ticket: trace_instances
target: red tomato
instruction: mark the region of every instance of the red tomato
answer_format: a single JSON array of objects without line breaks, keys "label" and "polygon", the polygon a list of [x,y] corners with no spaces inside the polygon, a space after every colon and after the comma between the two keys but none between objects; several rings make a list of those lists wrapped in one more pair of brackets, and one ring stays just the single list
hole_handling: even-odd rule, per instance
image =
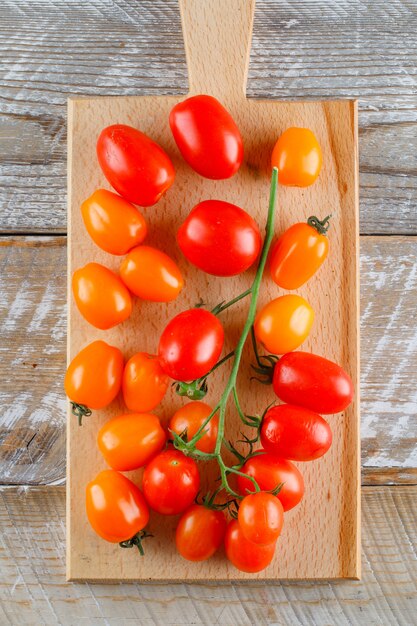
[{"label": "red tomato", "polygon": [[277,541],[283,527],[284,515],[282,504],[274,495],[261,491],[253,494],[248,495],[240,502],[238,514],[238,521],[241,531],[246,539],[258,545],[267,545]]},{"label": "red tomato", "polygon": [[[276,497],[279,499],[283,507],[284,511],[288,511],[297,505],[301,500],[304,494],[304,482],[302,474],[294,464],[275,455],[266,452],[248,459],[241,469],[242,472],[251,476],[256,480],[261,490],[268,491],[274,490],[278,485],[283,484],[282,488]],[[239,494],[246,495],[254,490],[254,486],[251,481],[240,476],[239,475],[237,480]]]},{"label": "red tomato", "polygon": [[130,358],[126,364],[123,374],[122,387],[124,401],[129,410],[141,413],[150,411],[160,404],[165,395],[169,385],[169,378],[163,371],[157,357],[146,353],[139,352]]},{"label": "red tomato", "polygon": [[106,127],[101,133],[97,142],[97,155],[100,166],[107,180],[118,193],[130,202],[144,207],[154,205],[169,188],[174,181],[175,173],[171,160],[163,149],[145,134],[134,128],[126,125],[119,124]]},{"label": "red tomato", "polygon": [[98,433],[98,447],[110,467],[119,471],[131,471],[144,466],[162,449],[166,441],[166,435],[161,425],[158,417],[152,414],[135,414],[118,415],[105,423]]},{"label": "red tomato", "polygon": [[200,478],[196,462],[177,450],[167,449],[158,455],[146,466],[143,476],[143,491],[146,499],[151,508],[157,512],[166,515],[175,515],[181,513],[192,504],[198,492],[200,484]]},{"label": "red tomato", "polygon": [[[185,430],[187,433],[187,440],[189,441],[193,438],[197,431],[202,425],[207,417],[211,414],[212,408],[204,402],[194,401],[186,404],[176,411],[169,423],[169,429],[180,436]],[[196,444],[196,448],[201,451],[208,453],[214,452],[218,431],[218,424],[219,418],[217,412],[204,429],[204,434]]]},{"label": "red tomato", "polygon": [[158,352],[162,368],[166,374],[176,381],[190,381],[200,378],[209,372],[218,360],[223,347],[224,337],[223,327],[217,317],[205,309],[199,308],[193,308],[179,314],[170,321],[161,335]]},{"label": "red tomato", "polygon": [[285,130],[276,143],[272,155],[272,167],[277,167],[279,174],[279,183],[283,185],[306,187],[312,185],[317,178],[320,172],[322,164],[322,155],[320,146],[314,134],[310,129],[293,127]]},{"label": "red tomato", "polygon": [[258,226],[251,216],[242,209],[230,203],[218,200],[206,200],[196,205],[180,228],[177,235],[179,246],[186,258],[197,267],[210,274],[218,276],[231,276],[239,274],[246,270],[254,263],[260,252],[262,240]]},{"label": "red tomato", "polygon": [[176,531],[176,546],[178,551],[183,558],[192,561],[203,561],[209,559],[218,549],[221,545],[225,534],[227,524],[225,516],[223,512],[218,510],[213,510],[201,505],[194,504],[188,509],[185,512],[180,519]]},{"label": "red tomato", "polygon": [[329,414],[341,412],[352,402],[354,395],[353,383],[349,375],[338,364],[319,356],[304,352],[291,352],[281,357],[274,369],[273,380],[273,388],[277,396],[284,402],[300,406],[322,414]]},{"label": "red tomato", "polygon": [[229,112],[214,97],[206,95],[198,95],[189,98],[173,107],[170,115],[169,122],[174,138],[183,157],[194,170],[206,178],[215,179],[224,179],[229,178],[237,172],[243,160],[243,144],[239,130]]},{"label": "red tomato", "polygon": [[269,452],[281,457],[297,461],[308,461],[316,459],[324,455],[330,447],[332,442],[332,434],[329,424],[319,415],[307,409],[296,406],[284,404],[270,408],[264,417],[261,427],[261,444]]},{"label": "red tomato", "polygon": [[138,246],[129,252],[120,267],[120,274],[121,278],[130,291],[142,299],[157,302],[168,302],[174,300],[180,292],[184,283],[180,270],[174,261],[167,255],[163,252],[155,248],[148,246]]},{"label": "red tomato", "polygon": [[225,547],[226,555],[229,560],[238,570],[249,573],[256,573],[266,568],[272,561],[274,554],[276,545],[275,541],[267,545],[260,545],[247,540],[243,533],[237,520],[230,521],[226,530],[225,541]]}]

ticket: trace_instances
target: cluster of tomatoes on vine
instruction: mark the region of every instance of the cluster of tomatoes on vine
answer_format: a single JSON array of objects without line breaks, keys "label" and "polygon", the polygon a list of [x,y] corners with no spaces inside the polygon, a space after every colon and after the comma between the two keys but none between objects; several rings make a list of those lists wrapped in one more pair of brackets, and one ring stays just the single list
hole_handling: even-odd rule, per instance
[{"label": "cluster of tomatoes on vine", "polygon": [[[181,515],[176,532],[176,547],[183,557],[196,562],[210,558],[224,541],[227,558],[241,571],[258,572],[271,562],[284,520],[284,513],[297,505],[305,494],[302,474],[292,462],[318,459],[329,449],[333,435],[322,415],[343,411],[353,399],[353,385],[347,373],[336,364],[320,356],[296,350],[308,336],[314,320],[314,310],[302,296],[291,294],[279,296],[257,311],[257,300],[268,257],[272,280],[282,289],[297,290],[318,270],[328,254],[328,219],[309,218],[306,223],[296,223],[280,236],[269,254],[274,231],[274,217],[278,172],[280,185],[311,186],[321,171],[322,151],[311,129],[290,127],[278,139],[272,154],[272,184],[264,240],[255,221],[244,209],[221,200],[205,199],[195,206],[177,232],[177,242],[186,259],[199,269],[213,276],[229,277],[242,273],[259,260],[251,288],[209,311],[200,305],[176,315],[162,331],[156,356],[139,351],[125,363],[120,349],[97,340],[84,347],[69,365],[65,380],[65,390],[79,419],[109,405],[121,391],[128,413],[111,418],[98,432],[98,447],[111,469],[100,472],[87,486],[86,505],[89,522],[100,537],[125,547],[137,546],[141,552],[151,509],[165,515]],[[100,264],[92,262],[74,272],[71,288],[80,314],[92,325],[105,331],[130,318],[133,295],[152,302],[170,302],[178,296],[185,283],[176,262],[161,250],[142,244],[148,231],[145,219],[135,206],[147,207],[155,204],[174,182],[175,172],[169,156],[158,144],[138,130],[123,124],[104,128],[97,141],[97,157],[103,173],[118,194],[99,188],[80,207],[85,226],[94,243],[110,254],[124,256],[118,274]],[[243,160],[243,145],[239,129],[228,111],[213,97],[203,95],[188,98],[173,108],[169,120],[174,139],[184,159],[197,173],[211,179],[227,179],[237,172]],[[240,404],[236,384],[243,348],[250,335],[253,345],[256,377],[272,387],[283,404],[265,409],[262,415],[248,416]],[[246,297],[250,300],[247,319],[235,349],[221,358],[224,340],[221,312]],[[244,436],[245,454],[224,437],[229,400],[233,401],[242,424],[254,428],[254,437]],[[162,400],[173,380],[176,392],[188,400],[172,417],[166,431],[153,411]],[[229,380],[214,407],[203,402],[210,374],[229,360],[232,364]],[[197,503],[200,484],[198,461],[217,461],[219,472],[219,483]],[[142,489],[121,473],[144,467]],[[232,452],[236,462],[228,467],[223,458],[223,452]],[[269,354],[259,355],[258,342]]]}]

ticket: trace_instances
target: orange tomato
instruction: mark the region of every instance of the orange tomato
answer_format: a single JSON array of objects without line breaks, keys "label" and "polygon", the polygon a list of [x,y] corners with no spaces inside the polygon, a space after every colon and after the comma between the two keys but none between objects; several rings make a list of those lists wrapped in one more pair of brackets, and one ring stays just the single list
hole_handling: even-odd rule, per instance
[{"label": "orange tomato", "polygon": [[246,539],[237,520],[233,519],[229,523],[226,530],[225,539],[225,551],[228,559],[238,570],[249,573],[256,573],[266,568],[271,562],[275,553],[276,542],[264,545],[256,544]]},{"label": "orange tomato", "polygon": [[99,449],[110,467],[119,471],[131,471],[144,466],[162,449],[166,440],[166,435],[157,416],[147,413],[139,414],[132,414],[120,415],[111,419],[100,429],[97,440]]},{"label": "orange tomato", "polygon": [[104,330],[111,328],[124,321],[130,316],[132,309],[132,302],[130,294],[126,287],[117,275],[109,269],[97,263],[90,263],[74,272],[72,280],[72,289],[77,306],[81,314],[89,323],[97,328]]},{"label": "orange tomato", "polygon": [[282,530],[284,519],[284,513],[282,504],[273,494],[261,491],[245,496],[239,505],[238,518],[239,526],[245,538],[249,541],[259,545],[266,545],[271,544],[277,540]]},{"label": "orange tomato", "polygon": [[131,292],[142,299],[157,302],[166,302],[174,300],[178,295],[182,288],[184,283],[180,270],[174,261],[167,255],[161,251],[152,247],[146,246],[139,246],[130,251],[122,263],[120,269],[120,274],[122,279]]},{"label": "orange tomato", "polygon": [[264,346],[271,353],[280,355],[294,350],[302,344],[308,335],[312,326],[314,319],[314,312],[312,308],[305,299],[297,295],[284,295],[273,300],[265,305],[257,314],[254,325],[255,336]]},{"label": "orange tomato", "polygon": [[130,358],[126,364],[123,374],[122,386],[124,401],[129,410],[137,412],[145,412],[153,410],[162,400],[169,386],[169,378],[162,370],[158,357],[143,352],[139,352]]},{"label": "orange tomato", "polygon": [[176,546],[179,553],[183,558],[192,561],[204,561],[211,557],[219,548],[222,543],[226,529],[227,524],[225,515],[222,511],[210,509],[202,505],[193,504],[185,512],[180,519],[176,531]]},{"label": "orange tomato", "polygon": [[85,226],[92,240],[103,250],[113,255],[124,255],[132,248],[142,243],[146,236],[147,230],[145,219],[137,209],[129,202],[111,191],[98,189],[81,204],[81,212]]},{"label": "orange tomato", "polygon": [[277,285],[285,289],[297,289],[309,280],[316,272],[328,256],[329,244],[326,234],[329,224],[329,216],[322,221],[314,217],[310,217],[306,223],[297,223],[284,232],[273,247],[270,257],[270,269],[272,278]]},{"label": "orange tomato", "polygon": [[[194,401],[186,404],[182,407],[174,414],[169,423],[169,429],[180,436],[186,429],[188,441],[192,439],[205,420],[213,410],[208,404],[198,401]],[[218,430],[218,423],[219,419],[218,414],[215,414],[207,425],[204,430],[205,433],[197,443],[196,448],[201,451],[208,453],[212,453],[215,448]]]},{"label": "orange tomato", "polygon": [[275,144],[272,155],[272,167],[278,167],[279,183],[283,185],[305,187],[312,185],[317,178],[320,172],[322,164],[322,154],[320,146],[313,132],[306,128],[291,127],[284,131]]}]

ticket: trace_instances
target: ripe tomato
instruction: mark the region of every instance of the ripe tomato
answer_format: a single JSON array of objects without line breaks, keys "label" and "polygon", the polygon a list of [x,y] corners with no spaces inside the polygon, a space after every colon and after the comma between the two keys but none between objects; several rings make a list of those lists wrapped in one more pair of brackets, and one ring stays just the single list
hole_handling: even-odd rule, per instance
[{"label": "ripe tomato", "polygon": [[238,521],[241,531],[246,539],[258,545],[267,545],[276,541],[281,533],[284,521],[284,511],[281,503],[273,494],[269,494],[263,491],[248,495],[240,502],[238,514]]},{"label": "ripe tomato", "polygon": [[306,128],[302,128],[292,127],[283,132],[275,144],[272,155],[272,167],[278,167],[279,183],[283,185],[305,187],[312,185],[317,178],[320,172],[322,164],[322,154],[320,146],[313,132]]},{"label": "ripe tomato", "polygon": [[225,539],[225,547],[226,555],[229,560],[238,570],[249,573],[256,573],[266,568],[272,561],[274,554],[276,545],[275,541],[267,545],[262,545],[256,544],[248,540],[244,535],[237,520],[233,519],[229,523],[226,530]]},{"label": "ripe tomato", "polygon": [[316,218],[310,217],[307,223],[298,223],[293,225],[283,233],[272,249],[270,257],[270,268],[272,278],[277,285],[285,289],[297,289],[309,280],[317,271],[328,255],[329,245],[326,234],[328,226],[328,217],[321,222]]},{"label": "ripe tomato", "polygon": [[190,506],[181,517],[176,530],[176,546],[179,553],[183,558],[192,561],[203,561],[209,559],[218,549],[222,543],[225,533],[227,524],[225,516],[222,511],[210,509],[201,505],[194,504]]},{"label": "ripe tomato", "polygon": [[[204,402],[196,401],[186,403],[174,414],[169,423],[169,429],[180,436],[186,429],[187,433],[187,440],[190,441],[194,436],[205,420],[212,413],[212,408]],[[215,414],[205,428],[203,437],[197,442],[196,447],[199,450],[208,453],[214,452],[218,431],[218,423],[219,419],[218,414]]]},{"label": "ripe tomato", "polygon": [[139,246],[131,250],[122,262],[120,269],[120,275],[123,281],[130,291],[142,299],[157,302],[166,302],[174,300],[178,295],[182,288],[184,283],[180,270],[174,261],[167,255],[163,252],[155,248],[147,246]]},{"label": "ripe tomato", "polygon": [[269,409],[263,419],[261,427],[261,442],[264,449],[278,456],[297,461],[311,461],[324,455],[330,447],[332,442],[332,434],[329,424],[318,414],[307,409],[296,406],[283,404]]},{"label": "ripe tomato", "polygon": [[223,327],[217,317],[207,310],[200,308],[193,308],[179,314],[171,320],[165,328],[160,339],[158,351],[162,368],[166,374],[176,381],[190,381],[200,378],[209,372],[218,360],[223,347],[224,337]]},{"label": "ripe tomato", "polygon": [[301,352],[285,353],[274,367],[273,382],[273,388],[276,394],[282,401],[300,406],[324,414],[329,414],[341,412],[352,402],[354,395],[353,383],[349,375],[337,364],[324,358],[310,353]]},{"label": "ripe tomato", "polygon": [[78,308],[82,316],[92,325],[99,329],[106,330],[115,326],[126,320],[131,315],[132,307],[132,301],[128,290],[118,276],[109,269],[97,263],[90,263],[75,271],[72,278],[72,290]]},{"label": "ripe tomato", "polygon": [[135,484],[123,475],[113,470],[103,470],[86,487],[86,508],[88,520],[96,533],[106,541],[117,543],[131,539],[146,526],[149,520],[149,509],[141,492]]},{"label": "ripe tomato", "polygon": [[314,312],[312,308],[306,300],[300,296],[296,295],[284,295],[273,300],[266,304],[257,314],[254,325],[255,336],[264,346],[267,351],[276,354],[281,355],[296,349],[301,345],[308,336],[314,320]]},{"label": "ripe tomato", "polygon": [[120,415],[109,420],[100,430],[98,434],[98,446],[106,461],[112,469],[120,471],[130,471],[145,466],[163,447],[166,440],[166,435],[157,416],[148,413]]},{"label": "ripe tomato", "polygon": [[203,176],[210,179],[224,179],[229,178],[237,172],[243,160],[243,145],[240,133],[232,117],[216,98],[206,95],[196,95],[174,106],[170,114],[169,122],[174,138],[183,157],[194,170]]},{"label": "ripe tomato", "polygon": [[[277,488],[281,484],[283,485],[276,497],[280,500],[284,511],[288,511],[297,505],[301,500],[304,494],[304,482],[302,474],[294,464],[275,455],[266,452],[248,459],[240,471],[253,477],[257,482],[261,490],[267,491],[271,491]],[[252,482],[238,475],[237,483],[238,485],[238,490],[241,495],[246,495],[251,492],[254,492],[254,486]]]},{"label": "ripe tomato", "polygon": [[123,368],[123,355],[119,349],[109,345],[103,341],[94,341],[81,350],[73,359],[67,369],[64,385],[66,393],[70,400],[77,404],[83,405],[92,409],[100,409],[105,407],[113,401],[120,390]]},{"label": "ripe tomato", "polygon": [[174,182],[175,170],[169,157],[162,148],[145,134],[134,128],[126,125],[119,124],[107,127],[101,133],[97,142],[97,155],[100,166],[107,180],[118,193],[130,202],[145,207],[155,204]]},{"label": "ripe tomato", "polygon": [[172,449],[167,449],[159,454],[146,466],[143,476],[143,491],[146,499],[151,508],[157,512],[166,515],[175,515],[181,513],[192,504],[199,490],[200,480],[198,469],[196,462],[179,451]]},{"label": "ripe tomato", "polygon": [[103,250],[113,255],[124,255],[132,248],[143,242],[147,233],[147,228],[145,220],[138,210],[130,203],[113,192],[102,189],[98,189],[81,204],[81,212],[85,226],[92,240]]},{"label": "ripe tomato", "polygon": [[242,209],[230,203],[218,200],[206,200],[196,205],[180,228],[177,235],[179,246],[186,258],[197,267],[210,274],[218,276],[232,276],[242,273],[252,265],[258,256],[261,248],[262,239],[258,226],[251,216]]},{"label": "ripe tomato", "polygon": [[123,374],[122,387],[124,401],[128,409],[132,411],[141,413],[153,410],[162,400],[169,386],[169,378],[163,371],[157,357],[146,353],[139,352],[130,358],[126,364]]}]

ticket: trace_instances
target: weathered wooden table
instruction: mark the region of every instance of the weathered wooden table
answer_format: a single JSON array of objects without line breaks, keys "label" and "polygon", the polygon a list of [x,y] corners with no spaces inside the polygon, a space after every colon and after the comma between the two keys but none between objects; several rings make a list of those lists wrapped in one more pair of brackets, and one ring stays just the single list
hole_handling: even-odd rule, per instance
[{"label": "weathered wooden table", "polygon": [[0,624],[221,624],[228,626],[256,624],[376,624],[415,624],[417,619],[417,452],[416,448],[417,300],[417,154],[417,2],[364,0],[258,0],[247,95],[291,100],[357,97],[360,103],[362,369],[363,575],[362,582],[257,584],[99,585],[66,583],[64,578],[65,506],[65,400],[61,386],[65,366],[66,176],[66,96],[77,94],[114,95],[186,93],[187,76],[176,0],[3,0],[0,9],[1,90],[0,94],[1,180],[0,239],[1,284],[0,439]]}]

